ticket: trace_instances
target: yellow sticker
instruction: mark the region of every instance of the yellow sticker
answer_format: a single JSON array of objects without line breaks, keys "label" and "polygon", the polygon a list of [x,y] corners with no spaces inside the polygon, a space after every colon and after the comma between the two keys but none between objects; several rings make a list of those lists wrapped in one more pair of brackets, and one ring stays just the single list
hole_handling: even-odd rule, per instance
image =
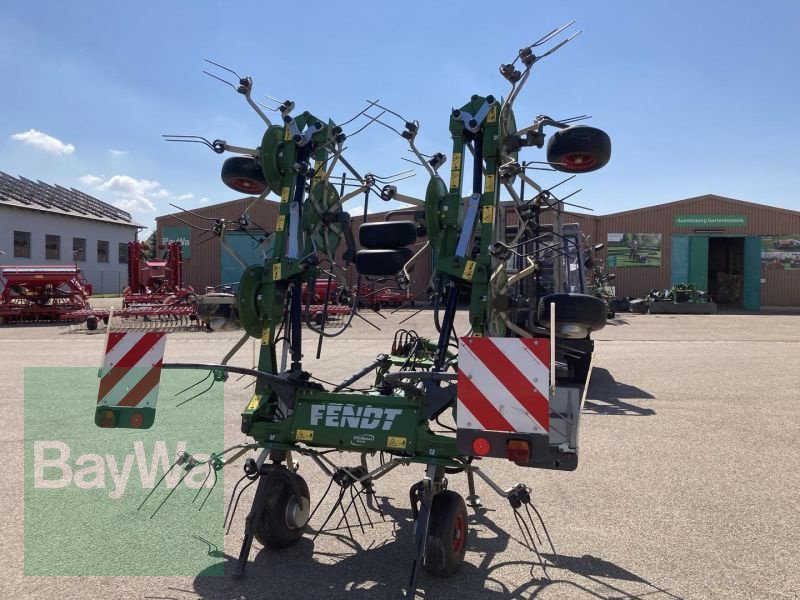
[{"label": "yellow sticker", "polygon": [[397,449],[405,449],[407,442],[407,438],[403,437],[399,437],[389,436],[387,442],[387,447]]},{"label": "yellow sticker", "polygon": [[262,345],[264,345],[268,344],[270,339],[271,333],[271,328],[269,327],[264,327],[262,331],[262,334],[261,339]]},{"label": "yellow sticker", "polygon": [[485,185],[484,192],[489,193],[494,192],[495,188],[495,176],[488,174],[485,177]]},{"label": "yellow sticker", "polygon": [[275,281],[280,280],[281,276],[281,263],[277,263],[273,265],[273,281]]},{"label": "yellow sticker", "polygon": [[285,141],[289,141],[292,140],[292,134],[289,127],[288,124],[285,128],[284,139]]},{"label": "yellow sticker", "polygon": [[324,162],[320,161],[315,161],[314,170],[315,168],[314,180],[317,181],[321,180],[325,176]]},{"label": "yellow sticker", "polygon": [[256,410],[259,406],[261,397],[258,395],[254,395],[249,403],[246,408],[246,410]]},{"label": "yellow sticker", "polygon": [[288,202],[289,199],[290,189],[289,187],[283,187],[281,193],[281,202]]},{"label": "yellow sticker", "polygon": [[313,430],[297,429],[295,435],[296,441],[313,441],[314,434]]},{"label": "yellow sticker", "polygon": [[284,230],[285,220],[285,216],[283,215],[279,215],[276,225],[276,232],[280,232]]},{"label": "yellow sticker", "polygon": [[493,104],[487,116],[486,122],[489,123],[493,123],[496,121],[497,115],[497,103]]},{"label": "yellow sticker", "polygon": [[485,224],[489,224],[493,223],[494,219],[494,206],[486,206],[482,208],[482,217],[481,221]]},{"label": "yellow sticker", "polygon": [[466,263],[463,274],[463,279],[470,281],[472,280],[476,264],[475,261],[468,260]]},{"label": "yellow sticker", "polygon": [[462,154],[460,153],[455,153],[453,154],[452,163],[452,170],[460,170],[461,168],[461,160]]},{"label": "yellow sticker", "polygon": [[451,172],[451,176],[450,185],[451,189],[459,187],[461,182],[461,174],[460,170],[455,169]]}]

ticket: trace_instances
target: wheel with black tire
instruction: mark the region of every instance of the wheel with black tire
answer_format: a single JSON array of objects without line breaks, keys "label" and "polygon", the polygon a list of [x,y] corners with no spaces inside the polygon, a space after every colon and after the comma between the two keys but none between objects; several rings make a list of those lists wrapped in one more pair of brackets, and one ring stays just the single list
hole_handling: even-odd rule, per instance
[{"label": "wheel with black tire", "polygon": [[97,330],[98,326],[98,321],[97,317],[92,316],[87,318],[86,323],[87,328],[90,332],[91,331]]},{"label": "wheel with black tire", "polygon": [[[277,549],[287,548],[299,540],[308,521],[310,510],[310,496],[309,489],[305,481],[301,476],[286,470],[268,475],[270,479],[267,483],[266,495],[261,513],[261,517],[256,524],[255,537],[262,545]],[[296,494],[291,480],[295,481],[300,493],[299,499]]]},{"label": "wheel with black tire", "polygon": [[269,189],[260,166],[254,157],[241,156],[226,158],[221,170],[221,178],[224,184],[236,191],[245,194],[260,195]]},{"label": "wheel with black tire", "polygon": [[611,141],[607,133],[597,128],[581,125],[576,125],[559,130],[552,134],[547,145],[547,160],[553,168],[559,171],[571,173],[586,173],[600,169],[609,162],[611,154]]},{"label": "wheel with black tire", "polygon": [[377,249],[361,250],[356,253],[355,263],[358,273],[369,276],[393,276],[399,273],[403,267],[413,255],[413,250],[409,248],[398,248],[396,249]]},{"label": "wheel with black tire", "polygon": [[359,226],[359,241],[362,247],[370,249],[393,249],[411,245],[416,241],[417,235],[417,225],[412,221],[388,221],[390,222],[366,223]]},{"label": "wheel with black tire", "polygon": [[555,319],[556,335],[568,338],[585,338],[592,332],[600,330],[605,326],[607,319],[607,308],[604,301],[594,296],[583,294],[570,294],[563,293],[547,295],[540,299],[538,309],[538,321],[544,326],[549,327],[551,319],[551,304],[555,304]]},{"label": "wheel with black tire", "polygon": [[463,563],[466,550],[468,527],[466,506],[464,500],[457,492],[446,490],[434,496],[431,508],[429,529],[426,544],[423,565],[426,570],[435,576],[446,577],[453,575],[460,569]]}]

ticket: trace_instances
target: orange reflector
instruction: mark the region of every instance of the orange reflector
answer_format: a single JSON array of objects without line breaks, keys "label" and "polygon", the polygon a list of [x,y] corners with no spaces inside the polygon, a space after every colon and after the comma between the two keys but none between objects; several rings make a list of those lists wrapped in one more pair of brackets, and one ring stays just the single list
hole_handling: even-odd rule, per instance
[{"label": "orange reflector", "polygon": [[143,423],[143,416],[140,412],[136,412],[131,415],[130,420],[130,424],[132,428],[136,428],[137,429],[141,427]]},{"label": "orange reflector", "polygon": [[515,439],[512,439],[507,442],[507,455],[509,460],[518,463],[528,463],[530,459],[530,447],[528,441]]},{"label": "orange reflector", "polygon": [[113,428],[115,424],[115,416],[112,410],[101,411],[100,421],[99,425],[103,428]]},{"label": "orange reflector", "polygon": [[488,440],[482,437],[478,437],[473,440],[472,444],[472,448],[474,453],[479,456],[485,456],[489,453],[490,449],[490,444]]}]

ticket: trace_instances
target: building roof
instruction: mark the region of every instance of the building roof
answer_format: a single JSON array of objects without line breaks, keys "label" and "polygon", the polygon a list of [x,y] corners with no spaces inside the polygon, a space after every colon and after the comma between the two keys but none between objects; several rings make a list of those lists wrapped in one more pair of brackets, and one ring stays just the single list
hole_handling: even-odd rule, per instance
[{"label": "building roof", "polygon": [[23,177],[15,178],[0,170],[0,206],[4,205],[82,218],[135,227],[141,226],[134,221],[129,213],[73,188],[69,189],[57,185],[53,186],[42,182],[34,182]]}]

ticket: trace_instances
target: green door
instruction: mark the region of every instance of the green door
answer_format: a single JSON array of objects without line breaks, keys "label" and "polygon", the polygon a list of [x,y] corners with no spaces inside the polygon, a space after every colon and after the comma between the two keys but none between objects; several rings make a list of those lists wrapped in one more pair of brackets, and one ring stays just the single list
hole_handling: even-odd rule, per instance
[{"label": "green door", "polygon": [[755,311],[760,310],[761,276],[761,241],[759,236],[749,236],[745,238],[744,253],[744,269],[743,298],[742,307],[746,310],[751,310]]},{"label": "green door", "polygon": [[[271,235],[264,243],[259,244],[264,234],[257,234],[237,233],[227,233],[224,238],[227,245],[248,265],[264,264],[264,252],[271,256],[273,239]],[[221,245],[220,265],[221,269],[220,278],[221,284],[230,284],[239,282],[244,269],[241,264]]]},{"label": "green door", "polygon": [[670,278],[670,285],[674,285],[680,283],[687,283],[689,280],[689,236],[683,235],[673,235],[671,238],[671,248],[670,265],[671,269]]},{"label": "green door", "polygon": [[691,236],[689,239],[689,278],[688,283],[694,284],[696,290],[708,291],[708,262],[709,240],[708,236]]}]

